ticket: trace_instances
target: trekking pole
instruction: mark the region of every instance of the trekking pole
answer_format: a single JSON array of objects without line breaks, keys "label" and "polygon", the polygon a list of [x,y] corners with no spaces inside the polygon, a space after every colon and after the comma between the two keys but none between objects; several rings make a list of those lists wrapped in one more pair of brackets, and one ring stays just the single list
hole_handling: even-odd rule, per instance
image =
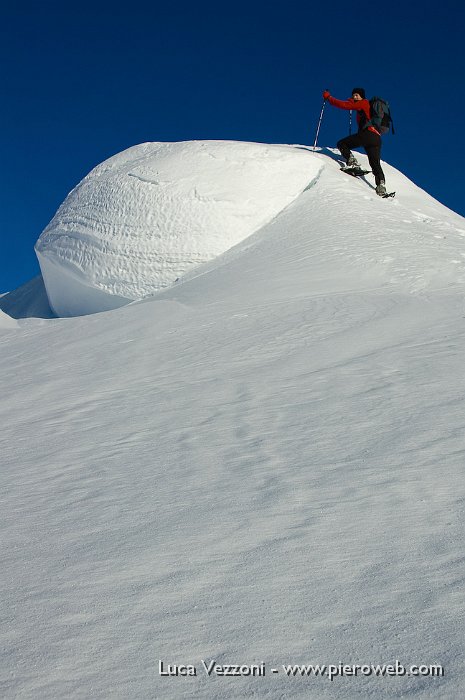
[{"label": "trekking pole", "polygon": [[325,107],[326,103],[326,100],[324,100],[321,110],[321,111],[316,132],[315,139],[313,147],[313,151],[315,151],[317,145],[318,137],[322,120]]},{"label": "trekking pole", "polygon": [[352,131],[352,110],[350,110],[349,113],[349,135],[351,135]]}]

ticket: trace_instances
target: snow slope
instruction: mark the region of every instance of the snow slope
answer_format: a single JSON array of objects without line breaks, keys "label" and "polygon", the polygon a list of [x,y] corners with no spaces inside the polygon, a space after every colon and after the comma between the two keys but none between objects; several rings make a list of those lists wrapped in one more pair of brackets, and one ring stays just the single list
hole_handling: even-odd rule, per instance
[{"label": "snow slope", "polygon": [[[463,642],[464,576],[465,337],[465,222],[386,164],[388,187],[399,192],[394,201],[378,199],[369,184],[341,174],[331,150],[308,155],[322,170],[319,178],[281,213],[251,237],[153,297],[106,313],[69,319],[20,319],[18,329],[0,336],[2,475],[0,518],[2,562],[1,690],[4,698],[342,698],[461,698],[465,693]],[[443,664],[445,677],[286,677],[281,664],[393,664],[397,658],[403,665]],[[266,676],[234,678],[204,674],[201,659],[220,663],[266,663]],[[159,658],[167,664],[195,664],[197,677],[160,677]]]},{"label": "snow slope", "polygon": [[37,318],[53,318],[54,315],[50,308],[42,277],[39,275],[17,289],[10,292],[0,297],[0,309],[11,317],[19,319],[32,317]]},{"label": "snow slope", "polygon": [[5,328],[13,328],[17,326],[17,325],[13,319],[2,311],[0,311],[0,330],[1,330]]},{"label": "snow slope", "polygon": [[169,285],[191,268],[211,259],[247,237],[275,216],[297,196],[317,175],[322,165],[304,151],[273,145],[218,141],[179,143],[147,143],[127,149],[94,168],[68,196],[37,242],[36,249],[50,304],[58,316],[81,315],[118,307]]}]

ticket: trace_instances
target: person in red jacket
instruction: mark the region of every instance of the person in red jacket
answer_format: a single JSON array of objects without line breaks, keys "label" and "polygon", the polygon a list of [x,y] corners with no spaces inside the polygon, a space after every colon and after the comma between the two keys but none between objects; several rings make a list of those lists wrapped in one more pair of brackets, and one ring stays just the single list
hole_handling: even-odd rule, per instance
[{"label": "person in red jacket", "polygon": [[355,110],[357,115],[358,133],[339,140],[337,146],[349,167],[361,167],[351,152],[351,148],[363,147],[368,156],[370,166],[375,177],[376,189],[377,194],[381,196],[386,195],[385,178],[380,162],[381,148],[381,135],[371,123],[370,105],[365,96],[365,89],[357,87],[352,90],[352,98],[344,101],[333,98],[326,89],[323,93],[323,98],[336,107],[347,110]]}]

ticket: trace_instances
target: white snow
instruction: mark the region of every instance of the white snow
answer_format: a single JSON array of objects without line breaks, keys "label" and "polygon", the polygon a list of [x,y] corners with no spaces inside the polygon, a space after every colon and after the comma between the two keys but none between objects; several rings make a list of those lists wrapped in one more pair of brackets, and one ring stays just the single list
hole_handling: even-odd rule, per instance
[{"label": "white snow", "polygon": [[[463,615],[465,570],[464,469],[465,445],[465,222],[386,164],[387,187],[398,192],[395,200],[380,200],[368,183],[342,174],[331,150],[304,156],[318,176],[302,194],[252,236],[154,296],[107,313],[64,319],[21,319],[16,330],[0,335],[1,431],[0,545],[2,578],[0,645],[2,697],[44,700],[71,698],[222,698],[456,699],[465,696]],[[443,664],[445,677],[407,676],[286,677],[282,664],[394,664],[397,658],[403,665]],[[222,664],[266,663],[265,677],[206,676],[201,659]],[[197,677],[160,677],[159,659],[167,664],[193,664]]]},{"label": "white snow", "polygon": [[217,141],[179,143],[148,143],[133,147],[111,158],[95,168],[68,196],[37,242],[36,249],[51,306],[58,316],[73,316],[111,309],[148,295],[172,283],[189,269],[213,258],[244,239],[268,222],[301,193],[318,175],[322,163],[309,157],[308,151],[273,145]]},{"label": "white snow", "polygon": [[0,309],[11,317],[16,318],[26,318],[30,317],[41,318],[52,318],[54,315],[50,308],[42,277],[39,275],[17,289],[6,294],[0,297]]},{"label": "white snow", "polygon": [[0,309],[0,331],[5,328],[13,328],[17,326],[17,325],[13,318],[6,314],[2,311]]}]

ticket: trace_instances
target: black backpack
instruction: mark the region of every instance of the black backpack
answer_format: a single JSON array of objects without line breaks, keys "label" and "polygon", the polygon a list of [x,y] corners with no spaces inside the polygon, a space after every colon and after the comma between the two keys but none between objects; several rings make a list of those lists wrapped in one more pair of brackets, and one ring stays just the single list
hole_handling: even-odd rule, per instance
[{"label": "black backpack", "polygon": [[369,100],[371,117],[367,125],[373,125],[379,132],[382,135],[388,132],[391,124],[392,134],[395,134],[393,121],[390,112],[389,103],[379,97],[373,97]]}]

